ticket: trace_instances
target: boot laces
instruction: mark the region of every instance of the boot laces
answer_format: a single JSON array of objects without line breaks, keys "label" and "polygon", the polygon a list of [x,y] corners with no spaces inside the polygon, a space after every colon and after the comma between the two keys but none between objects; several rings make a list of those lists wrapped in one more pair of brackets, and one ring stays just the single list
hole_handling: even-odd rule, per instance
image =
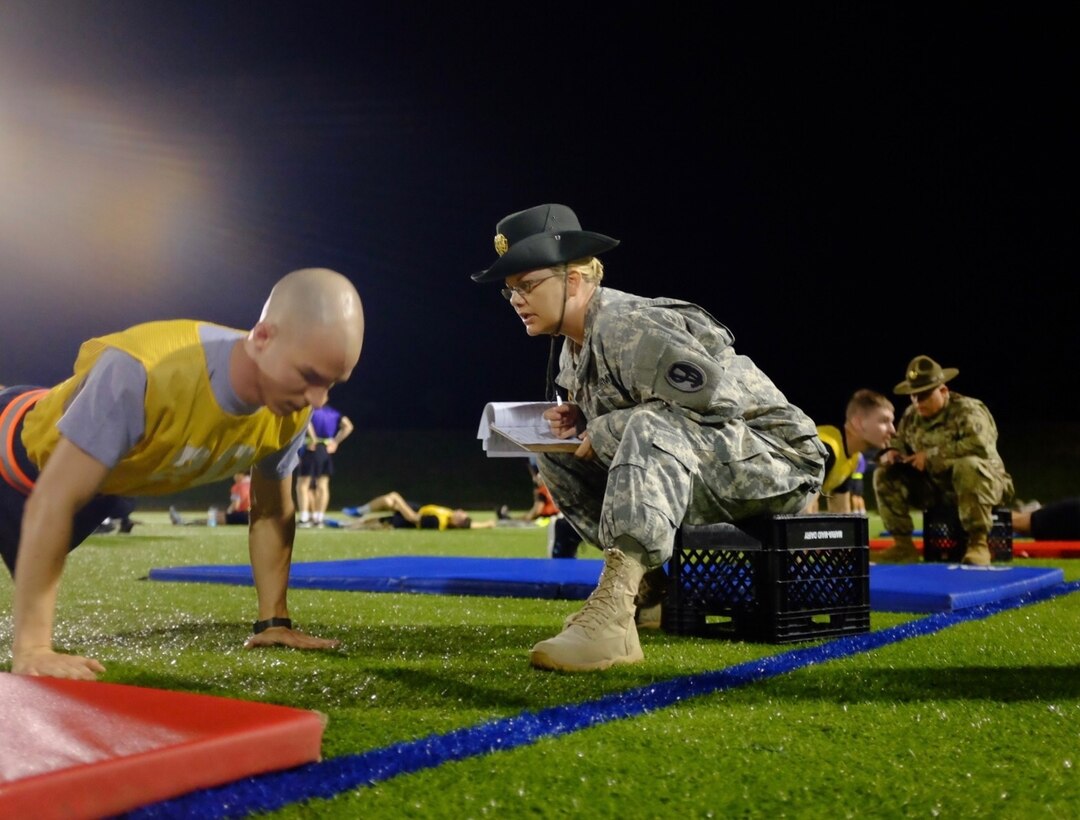
[{"label": "boot laces", "polygon": [[618,614],[618,596],[626,592],[625,586],[621,583],[620,574],[624,557],[611,555],[606,562],[597,586],[587,599],[583,608],[572,616],[566,626],[576,625],[588,631],[603,626]]}]

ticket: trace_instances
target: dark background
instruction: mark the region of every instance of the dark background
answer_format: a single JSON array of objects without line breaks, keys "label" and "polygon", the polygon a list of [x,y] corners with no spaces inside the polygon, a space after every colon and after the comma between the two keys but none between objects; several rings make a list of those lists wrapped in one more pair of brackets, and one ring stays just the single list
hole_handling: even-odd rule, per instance
[{"label": "dark background", "polygon": [[[492,263],[494,224],[507,213],[552,200],[573,206],[585,227],[623,240],[605,259],[607,284],[633,292],[684,298],[702,304],[733,330],[737,342],[815,421],[838,423],[850,392],[865,385],[889,394],[913,355],[925,353],[962,371],[951,387],[986,400],[1006,436],[1069,428],[1077,415],[1075,127],[1077,65],[1074,28],[1065,6],[973,3],[936,7],[843,3],[665,4],[635,11],[622,4],[405,4],[301,2],[2,2],[0,14],[0,383],[52,383],[66,377],[81,340],[144,320],[185,316],[249,328],[274,280],[295,267],[330,266],[352,277],[364,300],[369,329],[353,381],[335,389],[331,400],[358,425],[350,468],[364,493],[409,480],[425,457],[480,447],[471,438],[486,401],[542,399],[548,341],[528,338],[493,286],[475,285],[468,275]],[[1046,443],[1046,463],[1077,456],[1073,438]],[[525,474],[481,459],[465,469],[483,477]],[[375,441],[409,470],[367,458]],[[445,430],[421,440],[401,430]]]}]

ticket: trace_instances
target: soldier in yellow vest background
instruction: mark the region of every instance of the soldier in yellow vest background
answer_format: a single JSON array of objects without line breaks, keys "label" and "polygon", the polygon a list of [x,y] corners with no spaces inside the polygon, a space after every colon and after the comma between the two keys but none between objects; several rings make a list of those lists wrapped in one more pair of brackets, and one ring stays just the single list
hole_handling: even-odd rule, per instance
[{"label": "soldier in yellow vest background", "polygon": [[482,529],[497,526],[495,521],[474,522],[464,509],[430,504],[423,505],[408,501],[398,492],[392,491],[375,497],[361,506],[342,508],[346,514],[361,519],[348,526],[355,529],[380,528],[411,528],[445,530],[450,529]]},{"label": "soldier in yellow vest background", "polygon": [[94,680],[105,669],[97,659],[55,652],[52,641],[57,594],[67,552],[77,546],[127,497],[163,495],[222,480],[253,467],[249,546],[259,612],[246,647],[280,644],[302,649],[334,648],[338,641],[314,637],[292,628],[286,598],[295,526],[292,477],[312,408],[326,404],[330,387],[349,378],[360,356],[364,334],[364,313],[359,295],[347,277],[325,268],[306,268],[288,274],[275,284],[254,327],[249,332],[191,320],[149,322],[83,343],[70,378],[51,388],[12,386],[0,392],[0,552],[15,581],[12,673]]},{"label": "soldier in yellow vest background", "polygon": [[[896,431],[894,425],[894,406],[886,396],[869,389],[860,389],[853,394],[846,407],[844,426],[842,430],[834,426],[818,425],[817,431],[828,452],[826,461],[825,474],[820,495],[825,501],[825,509],[829,512],[847,513],[855,510],[852,503],[852,484],[859,465],[860,455],[886,448]],[[815,496],[803,511],[808,513],[819,512],[819,497]]]}]

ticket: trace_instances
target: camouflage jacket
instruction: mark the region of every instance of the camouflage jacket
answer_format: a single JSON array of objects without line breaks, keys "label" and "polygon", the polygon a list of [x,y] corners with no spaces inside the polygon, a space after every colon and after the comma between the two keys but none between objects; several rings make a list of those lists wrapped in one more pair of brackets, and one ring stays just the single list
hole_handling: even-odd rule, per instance
[{"label": "camouflage jacket", "polygon": [[[567,391],[567,396],[581,408],[594,442],[606,433],[618,436],[617,430],[605,430],[601,421],[611,413],[645,405],[684,416],[704,426],[721,427],[743,424],[759,439],[786,451],[792,447],[822,464],[825,456],[812,420],[785,396],[749,357],[735,353],[731,331],[698,305],[668,298],[645,298],[605,287],[596,290],[587,310],[582,347],[567,339],[562,347],[557,383]],[[744,450],[732,439],[733,450]]]},{"label": "camouflage jacket", "polygon": [[948,402],[940,412],[927,420],[919,415],[914,405],[907,406],[889,446],[907,455],[922,451],[927,453],[927,470],[932,474],[947,471],[957,458],[972,456],[986,460],[992,469],[1006,472],[997,449],[998,430],[992,415],[984,402],[950,391]]}]

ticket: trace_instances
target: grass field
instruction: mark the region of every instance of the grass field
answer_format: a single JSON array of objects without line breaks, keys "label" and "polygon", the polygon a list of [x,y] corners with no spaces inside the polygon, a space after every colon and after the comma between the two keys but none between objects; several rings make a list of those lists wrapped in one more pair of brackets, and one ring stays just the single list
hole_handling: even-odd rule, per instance
[{"label": "grass field", "polygon": [[[816,661],[774,676],[696,696],[692,686],[679,702],[636,715],[359,786],[344,780],[321,798],[288,803],[268,814],[274,817],[787,817],[810,818],[859,817],[1076,817],[1080,801],[1080,595],[1070,594],[833,660]],[[579,602],[297,590],[290,592],[291,616],[307,632],[343,639],[342,649],[328,653],[241,649],[255,612],[251,587],[144,581],[153,566],[247,562],[243,528],[171,527],[162,513],[140,511],[133,534],[95,536],[70,556],[60,596],[57,645],[103,661],[109,681],[312,708],[329,715],[319,772],[367,752],[415,741],[421,747],[438,747],[445,733],[558,707],[586,704],[627,693],[638,708],[666,683],[779,657],[814,644],[783,646],[708,640],[643,631],[645,663],[585,676],[533,671],[527,664],[528,647],[553,633]],[[544,554],[545,533],[538,528],[457,532],[365,532],[330,530],[299,530],[295,561],[407,554],[443,554],[537,557]],[[0,638],[11,647],[10,578],[0,578]],[[872,613],[873,632],[917,621],[924,616]],[[1080,561],[1025,561],[1024,565],[1061,566],[1068,580],[1080,579]]]}]

